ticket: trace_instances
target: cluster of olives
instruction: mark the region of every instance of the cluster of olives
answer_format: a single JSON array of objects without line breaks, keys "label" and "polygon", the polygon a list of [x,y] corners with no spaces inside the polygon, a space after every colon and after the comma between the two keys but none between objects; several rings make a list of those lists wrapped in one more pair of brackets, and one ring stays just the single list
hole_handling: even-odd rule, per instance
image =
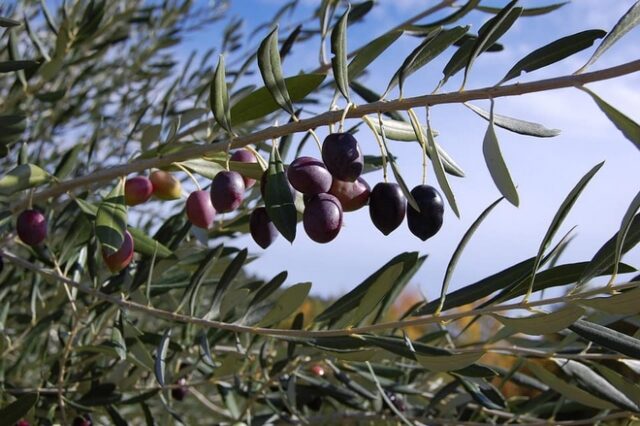
[{"label": "cluster of olives", "polygon": [[[295,159],[286,169],[289,188],[294,199],[297,191],[303,194],[305,209],[303,215],[303,226],[309,238],[318,243],[327,243],[336,238],[342,226],[344,212],[356,211],[368,204],[372,223],[386,236],[400,226],[406,216],[410,231],[424,241],[437,233],[442,225],[444,208],[441,194],[434,188],[427,185],[416,186],[411,192],[420,210],[414,209],[407,201],[398,183],[385,182],[377,183],[372,191],[366,181],[360,177],[364,167],[363,155],[355,137],[349,133],[331,133],[325,139],[322,146],[322,161],[306,156]],[[240,206],[244,199],[245,190],[252,187],[256,181],[235,171],[221,171],[214,178],[209,191],[198,189],[189,195],[186,202],[186,212],[188,219],[194,226],[207,229],[213,224],[217,213],[232,212]],[[124,195],[125,203],[130,206],[142,204],[154,196],[161,200],[173,200],[182,197],[181,182],[168,172],[156,169],[149,177],[139,176],[126,179]],[[37,246],[43,243],[47,236],[47,221],[43,213],[35,209],[29,209],[20,213],[17,219],[17,234],[23,242],[31,246]],[[270,219],[266,207],[257,207],[252,213],[250,219],[250,233],[256,243],[263,248],[270,246],[277,237],[279,233]],[[125,231],[122,246],[113,253],[102,252],[103,260],[113,274],[129,266],[134,254],[134,242],[130,233]],[[230,160],[237,162],[252,163],[257,162],[256,156],[245,148],[232,153]],[[264,199],[268,174],[264,172],[260,181],[260,189]]]},{"label": "cluster of olives", "polygon": [[[312,240],[319,243],[326,243],[333,240],[338,234],[342,225],[343,213],[357,210],[369,204],[369,211],[372,222],[384,235],[388,235],[401,225],[406,215],[410,231],[424,241],[436,234],[442,225],[444,208],[442,197],[435,188],[427,185],[416,186],[411,192],[420,210],[414,209],[407,201],[398,183],[383,182],[376,184],[372,191],[365,180],[360,176],[364,166],[363,156],[355,137],[349,133],[334,133],[327,136],[322,145],[322,161],[311,157],[300,157],[293,161],[286,170],[292,196],[296,190],[303,194],[305,205],[303,223],[305,231]],[[264,207],[254,210],[251,219],[251,233],[255,241],[263,248],[268,247],[277,236],[277,232],[271,223]]]}]

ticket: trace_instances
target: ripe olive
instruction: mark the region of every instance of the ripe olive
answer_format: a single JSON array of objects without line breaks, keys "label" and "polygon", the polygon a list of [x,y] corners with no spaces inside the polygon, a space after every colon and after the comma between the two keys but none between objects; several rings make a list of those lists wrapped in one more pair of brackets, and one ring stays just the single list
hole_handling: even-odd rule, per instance
[{"label": "ripe olive", "polygon": [[125,203],[130,206],[133,206],[141,204],[147,201],[152,196],[154,189],[153,185],[150,179],[144,176],[136,176],[126,180],[125,187]]},{"label": "ripe olive", "polygon": [[134,251],[134,244],[133,239],[129,231],[125,231],[123,242],[119,249],[110,255],[109,256],[103,248],[102,256],[105,263],[111,272],[115,274],[128,266],[133,259]]},{"label": "ripe olive", "polygon": [[376,185],[371,192],[369,202],[369,212],[373,223],[384,235],[388,235],[400,225],[404,219],[406,211],[406,199],[399,185],[395,183],[381,182]]},{"label": "ripe olive", "polygon": [[441,196],[437,189],[428,185],[418,185],[410,191],[420,209],[419,213],[409,204],[407,208],[407,221],[410,231],[419,238],[424,241],[433,236],[439,231],[443,223],[444,204]]},{"label": "ripe olive", "polygon": [[317,194],[310,199],[307,204],[303,216],[303,222],[304,228],[308,236],[314,241],[320,243],[326,243],[332,241],[338,234],[342,225],[342,207],[339,200],[334,196],[330,194]]},{"label": "ripe olive", "polygon": [[349,212],[357,210],[366,205],[370,196],[370,187],[366,181],[362,177],[358,177],[354,182],[342,181],[334,178],[330,189],[329,193],[335,196],[340,200],[344,212]]},{"label": "ripe olive", "polygon": [[331,186],[332,176],[322,162],[312,157],[299,157],[291,163],[287,170],[287,176],[289,181],[294,188],[305,195],[313,195],[328,192]]},{"label": "ripe olive", "polygon": [[40,211],[33,209],[22,211],[17,219],[17,234],[24,243],[31,246],[36,246],[41,244],[47,236],[47,221],[44,215]]},{"label": "ripe olive", "polygon": [[210,193],[204,190],[198,190],[191,193],[187,199],[186,206],[186,213],[189,220],[193,225],[204,229],[208,229],[214,221],[216,212],[212,204]]},{"label": "ripe olive", "polygon": [[250,219],[250,232],[253,239],[261,248],[265,249],[273,243],[278,236],[278,232],[267,213],[266,208],[262,207],[257,207],[252,213]]},{"label": "ripe olive", "polygon": [[364,163],[364,159],[357,141],[353,135],[349,133],[334,133],[328,135],[325,139],[322,146],[322,159],[332,176],[340,180],[352,182],[356,180],[363,171]]},{"label": "ripe olive", "polygon": [[238,208],[241,204],[244,198],[245,185],[242,177],[238,172],[232,171],[221,171],[214,177],[211,188],[211,201],[216,211],[222,213],[230,212]]},{"label": "ripe olive", "polygon": [[[232,154],[230,158],[231,161],[234,161],[246,163],[256,163],[257,159],[253,153],[246,149],[239,149]],[[248,189],[255,184],[256,180],[245,176],[243,178],[245,184],[245,188]]]}]

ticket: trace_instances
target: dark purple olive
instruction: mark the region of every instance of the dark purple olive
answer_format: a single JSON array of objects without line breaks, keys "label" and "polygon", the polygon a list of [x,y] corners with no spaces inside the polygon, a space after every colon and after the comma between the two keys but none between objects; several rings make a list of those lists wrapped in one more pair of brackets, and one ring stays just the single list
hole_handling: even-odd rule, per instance
[{"label": "dark purple olive", "polygon": [[198,190],[191,193],[187,199],[186,204],[186,213],[189,220],[193,225],[204,229],[208,229],[214,221],[216,212],[212,204],[210,193],[204,190]]},{"label": "dark purple olive", "polygon": [[334,196],[330,194],[316,194],[307,204],[303,216],[303,222],[304,228],[308,236],[314,241],[320,243],[326,243],[332,241],[338,234],[342,225],[342,207],[338,199]]},{"label": "dark purple olive", "polygon": [[370,187],[366,181],[362,177],[358,177],[354,182],[343,181],[336,179],[333,180],[329,193],[337,197],[340,201],[344,212],[349,212],[357,210],[366,205],[369,199],[370,193]]},{"label": "dark purple olive", "polygon": [[423,241],[435,235],[440,229],[443,223],[444,204],[441,195],[434,187],[427,185],[419,185],[412,189],[411,193],[420,209],[419,213],[409,204],[407,208],[407,220],[408,226],[411,232]]},{"label": "dark purple olive", "polygon": [[398,228],[404,219],[406,211],[406,199],[401,190],[400,186],[395,183],[380,182],[376,185],[371,192],[369,200],[369,210],[371,219],[373,223],[384,235],[388,235],[397,228]]},{"label": "dark purple olive", "polygon": [[328,135],[323,142],[322,151],[322,158],[327,168],[333,177],[339,180],[353,182],[359,177],[363,170],[364,164],[363,156],[360,149],[357,141],[353,135],[349,133],[334,133]]},{"label": "dark purple olive", "polygon": [[[239,149],[232,154],[230,158],[231,161],[246,163],[256,163],[257,160],[254,154],[248,150],[244,149]],[[248,177],[242,176],[245,184],[245,189],[249,189],[251,187],[255,184],[256,180]]]},{"label": "dark purple olive", "polygon": [[[266,186],[268,175],[268,170],[263,173],[263,174],[260,181],[260,188],[261,194],[263,199],[265,199],[266,190]],[[295,201],[296,197],[296,191],[288,180],[289,179],[285,179],[289,187],[290,192],[292,197],[292,200]],[[285,171],[284,169],[285,174],[286,174],[288,170],[288,166],[285,166]]]},{"label": "dark purple olive", "polygon": [[234,171],[222,171],[217,174],[212,181],[211,192],[211,202],[216,211],[222,213],[230,212],[238,208],[244,199],[245,184],[242,175]]},{"label": "dark purple olive", "polygon": [[322,406],[322,399],[320,396],[316,396],[307,401],[306,403],[307,407],[311,410],[316,412],[320,410]]},{"label": "dark purple olive", "polygon": [[[398,411],[403,412],[406,410],[406,406],[403,399],[398,395],[394,393],[385,390],[385,394],[389,400]],[[392,407],[388,407],[388,405],[386,401],[385,400],[384,403],[385,407],[390,409]]]},{"label": "dark purple olive", "polygon": [[74,418],[73,422],[73,426],[91,426],[92,422],[90,418],[89,419],[87,415],[81,415],[83,416],[78,416]]},{"label": "dark purple olive", "polygon": [[292,186],[301,193],[308,195],[313,195],[328,192],[331,186],[332,180],[332,176],[321,161],[311,157],[299,157],[290,164],[287,170],[287,176]]},{"label": "dark purple olive", "polygon": [[265,249],[273,243],[278,236],[278,232],[268,215],[265,207],[258,207],[252,213],[250,219],[250,232],[253,239],[261,248]]},{"label": "dark purple olive", "polygon": [[47,222],[45,216],[40,211],[31,209],[21,212],[17,219],[17,234],[24,243],[31,246],[36,246],[42,243],[47,236]]},{"label": "dark purple olive", "polygon": [[171,392],[172,398],[176,400],[177,401],[181,401],[185,398],[189,391],[189,389],[184,378],[180,378],[177,383],[177,387],[172,388]]}]

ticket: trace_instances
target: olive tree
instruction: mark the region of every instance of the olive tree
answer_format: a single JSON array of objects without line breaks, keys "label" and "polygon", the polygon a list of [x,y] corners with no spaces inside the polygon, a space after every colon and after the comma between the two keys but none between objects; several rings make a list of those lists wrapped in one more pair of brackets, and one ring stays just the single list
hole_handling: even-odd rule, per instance
[{"label": "olive tree", "polygon": [[[523,56],[494,86],[468,88],[476,58],[510,49],[499,40],[524,15],[543,21],[567,2],[527,9],[514,0],[495,8],[477,0],[425,2],[425,9],[356,49],[349,41],[349,30],[380,5],[373,1],[321,0],[310,17],[292,19],[298,0],[283,2],[269,23],[244,33],[241,19],[228,16],[228,2],[67,0],[61,4],[24,0],[0,4],[1,45],[0,56],[0,226],[2,270],[0,274],[0,424],[217,424],[326,423],[484,424],[507,423],[615,424],[640,412],[638,317],[640,311],[638,279],[620,279],[636,269],[620,259],[640,241],[639,195],[620,213],[620,229],[589,259],[569,264],[558,261],[572,237],[558,234],[563,221],[602,163],[577,178],[531,257],[454,291],[447,290],[452,273],[472,234],[499,203],[519,204],[518,191],[500,149],[495,127],[536,138],[558,137],[558,130],[493,112],[502,98],[566,88],[584,91],[630,142],[640,149],[640,126],[586,86],[640,71],[640,60],[594,71],[592,65],[640,21],[640,3],[635,3],[613,28],[588,30],[562,37]],[[341,298],[309,311],[311,283],[288,284],[286,270],[274,277],[254,276],[244,266],[254,258],[236,237],[249,234],[262,249],[281,237],[293,243],[301,231],[318,243],[330,243],[340,231],[345,213],[368,208],[374,226],[387,235],[406,219],[411,232],[424,241],[441,231],[443,210],[461,214],[448,179],[465,175],[432,128],[429,112],[444,104],[461,104],[487,123],[486,134],[478,139],[491,177],[502,196],[483,211],[461,239],[449,263],[438,299],[418,303],[394,318],[388,312],[427,257],[421,252],[400,252]],[[433,185],[408,186],[392,152],[395,141],[413,142],[422,152],[421,166],[436,173]],[[395,71],[386,87],[368,87],[366,75],[378,57],[400,40],[414,40],[415,49],[399,64],[387,64]],[[573,74],[518,83],[518,78],[593,47],[591,59]],[[412,73],[448,57],[441,79],[416,97],[404,97]],[[177,50],[186,36],[224,22],[217,40],[220,50],[201,48],[182,59]],[[319,62],[300,74],[285,76],[281,64],[295,46],[318,52]],[[498,331],[478,338],[467,333],[475,325],[497,324]],[[483,12],[486,20],[476,32],[464,23],[469,13]],[[362,175],[383,170],[383,181],[370,188]],[[306,144],[317,144],[321,159],[301,155]],[[366,131],[377,144],[361,147],[357,139]],[[315,130],[327,126],[330,134],[322,141]],[[491,100],[488,111],[469,101]]]}]

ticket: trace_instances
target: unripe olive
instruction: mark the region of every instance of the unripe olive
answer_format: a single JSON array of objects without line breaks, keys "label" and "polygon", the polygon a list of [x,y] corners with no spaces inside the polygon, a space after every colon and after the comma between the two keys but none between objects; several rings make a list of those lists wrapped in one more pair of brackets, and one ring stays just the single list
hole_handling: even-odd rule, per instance
[{"label": "unripe olive", "polygon": [[443,223],[444,204],[441,195],[434,187],[427,185],[418,185],[410,191],[421,211],[417,211],[409,204],[407,208],[407,221],[410,231],[419,238],[424,241],[433,236],[439,231]]},{"label": "unripe olive", "polygon": [[186,213],[189,220],[193,225],[204,229],[208,229],[214,221],[216,212],[212,204],[209,191],[202,190],[198,190],[191,193],[187,199],[186,206]]},{"label": "unripe olive", "polygon": [[31,209],[21,212],[17,219],[17,233],[20,239],[26,244],[32,246],[36,246],[41,244],[47,236],[47,221],[44,215],[40,211]]},{"label": "unripe olive", "polygon": [[312,157],[299,157],[290,164],[287,170],[287,176],[289,181],[294,188],[305,195],[313,195],[328,192],[331,186],[332,176],[322,162]]},{"label": "unripe olive", "polygon": [[153,185],[153,194],[158,198],[162,200],[172,200],[180,198],[182,191],[181,184],[179,180],[175,178],[172,174],[161,170],[156,170],[150,174],[149,178]]},{"label": "unripe olive", "polygon": [[103,248],[102,254],[104,262],[112,273],[116,273],[127,267],[133,259],[134,251],[134,243],[131,234],[127,231],[125,231],[122,245],[117,251],[109,255],[106,252]]},{"label": "unripe olive", "polygon": [[340,180],[353,182],[359,177],[363,170],[364,164],[364,159],[357,141],[353,135],[349,133],[334,133],[328,135],[323,142],[322,151],[322,159],[330,173],[336,178]]},{"label": "unripe olive", "polygon": [[265,249],[273,243],[278,236],[278,232],[275,226],[272,222],[267,213],[266,208],[262,207],[257,207],[252,213],[250,219],[250,232],[253,239],[261,248]]},{"label": "unripe olive", "polygon": [[380,182],[374,187],[370,195],[369,204],[369,212],[373,223],[384,235],[388,235],[400,225],[404,219],[406,211],[406,199],[399,185],[395,183]]},{"label": "unripe olive", "polygon": [[342,181],[334,178],[330,189],[329,193],[337,197],[340,201],[344,212],[349,212],[357,210],[366,205],[369,200],[370,192],[370,186],[362,177],[358,177],[354,182]]},{"label": "unripe olive", "polygon": [[342,208],[338,199],[334,196],[330,194],[317,194],[310,199],[307,204],[303,216],[303,222],[304,228],[308,236],[314,241],[320,243],[326,243],[332,241],[338,234],[342,225]]},{"label": "unripe olive", "polygon": [[[232,154],[230,158],[231,161],[234,161],[246,163],[256,163],[257,159],[253,153],[246,149],[239,149]],[[245,176],[243,178],[245,184],[245,188],[248,189],[252,187],[255,184],[256,180]]]},{"label": "unripe olive", "polygon": [[230,212],[238,208],[241,204],[244,198],[245,187],[243,178],[238,172],[232,171],[222,171],[217,174],[212,181],[211,190],[211,201],[216,211],[222,213]]},{"label": "unripe olive", "polygon": [[136,176],[126,180],[125,187],[125,203],[130,206],[133,206],[141,204],[147,201],[153,193],[154,189],[153,185],[150,179],[144,176]]}]

